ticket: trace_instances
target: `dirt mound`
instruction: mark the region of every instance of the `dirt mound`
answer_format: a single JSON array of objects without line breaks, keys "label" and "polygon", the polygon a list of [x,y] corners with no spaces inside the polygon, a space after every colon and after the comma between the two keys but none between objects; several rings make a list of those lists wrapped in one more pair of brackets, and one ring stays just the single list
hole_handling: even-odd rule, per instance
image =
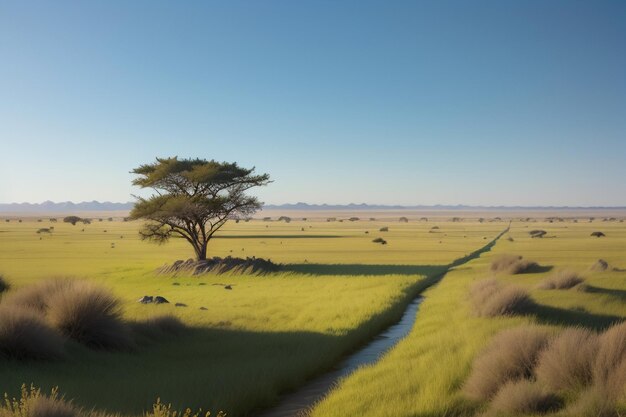
[{"label": "dirt mound", "polygon": [[165,265],[156,271],[161,274],[175,274],[182,273],[194,275],[198,275],[208,273],[216,273],[220,274],[230,272],[242,273],[263,274],[278,271],[280,266],[267,259],[253,257],[241,258],[235,258],[230,256],[225,258],[215,257],[206,260],[198,261],[193,259],[189,259],[185,261],[179,259],[170,265]]}]

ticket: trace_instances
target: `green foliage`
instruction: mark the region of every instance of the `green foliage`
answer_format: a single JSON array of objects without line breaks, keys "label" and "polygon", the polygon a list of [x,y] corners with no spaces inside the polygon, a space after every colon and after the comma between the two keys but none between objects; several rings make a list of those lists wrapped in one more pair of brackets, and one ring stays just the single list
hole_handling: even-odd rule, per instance
[{"label": "green foliage", "polygon": [[199,260],[206,259],[206,247],[214,233],[222,227],[228,220],[248,216],[257,211],[263,204],[255,197],[246,195],[246,191],[254,187],[267,185],[270,181],[268,174],[254,175],[254,168],[250,169],[241,168],[235,163],[218,162],[201,159],[180,159],[174,158],[158,158],[155,163],[142,165],[131,172],[139,176],[133,181],[133,185],[143,188],[153,188],[157,194],[147,198],[139,198],[131,213],[131,219],[144,219],[149,221],[140,232],[142,239],[152,240],[158,243],[165,243],[174,235],[185,239],[192,245]]}]

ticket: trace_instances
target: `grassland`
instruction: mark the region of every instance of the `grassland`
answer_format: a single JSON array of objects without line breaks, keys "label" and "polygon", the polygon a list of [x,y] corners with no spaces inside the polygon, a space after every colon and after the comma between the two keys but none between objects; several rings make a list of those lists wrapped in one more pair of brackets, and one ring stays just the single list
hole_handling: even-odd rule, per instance
[{"label": "grassland", "polygon": [[[456,223],[441,221],[399,223],[397,219],[334,222],[318,221],[267,222],[255,221],[229,224],[211,246],[211,256],[258,256],[285,264],[282,272],[260,276],[239,275],[167,276],[154,274],[158,266],[191,256],[189,247],[180,239],[165,246],[155,246],[138,240],[136,223],[119,221],[72,225],[29,219],[0,224],[0,272],[16,288],[55,276],[71,276],[101,283],[121,298],[127,320],[143,319],[159,313],[174,313],[192,329],[178,339],[144,348],[137,353],[103,353],[72,345],[67,359],[59,362],[2,362],[0,369],[0,390],[16,395],[21,383],[32,383],[46,390],[56,385],[78,404],[130,415],[146,410],[158,396],[177,406],[226,411],[233,417],[272,403],[280,392],[297,386],[305,379],[328,369],[342,356],[363,343],[400,316],[405,305],[430,281],[425,279],[441,273],[449,263],[481,247],[506,227],[506,223]],[[173,303],[166,305],[141,305],[136,300],[143,295],[162,295]],[[384,246],[370,242],[380,235],[390,243]],[[55,226],[53,233],[35,233],[40,227]],[[225,290],[223,284],[233,284],[233,290]],[[175,302],[185,303],[187,307],[174,307]],[[389,232],[378,231],[387,225]]]},{"label": "grassland", "polygon": [[[341,382],[331,394],[314,408],[312,417],[367,415],[380,417],[425,416],[471,416],[484,411],[485,404],[471,401],[464,396],[461,389],[469,374],[473,360],[498,331],[524,324],[540,325],[554,332],[567,326],[577,326],[599,330],[626,318],[626,271],[591,272],[588,268],[601,257],[616,267],[626,268],[626,225],[618,222],[578,222],[567,221],[553,223],[527,222],[514,222],[510,234],[512,241],[502,238],[492,251],[452,271],[436,286],[427,291],[412,333],[375,365],[363,368]],[[492,276],[489,266],[494,257],[504,253],[521,255],[542,265],[542,272],[514,275],[499,274],[495,277],[502,283],[513,283],[528,290],[538,305],[529,315],[514,317],[479,318],[472,310],[468,291],[473,282]],[[586,278],[587,291],[570,290],[560,291],[537,289],[538,285],[561,267],[576,271]],[[533,229],[545,229],[548,233],[543,239],[531,239],[528,232]],[[626,413],[626,395],[622,395],[617,412]],[[607,236],[599,239],[590,237],[592,231],[602,230]],[[579,415],[566,409],[558,415]]]}]

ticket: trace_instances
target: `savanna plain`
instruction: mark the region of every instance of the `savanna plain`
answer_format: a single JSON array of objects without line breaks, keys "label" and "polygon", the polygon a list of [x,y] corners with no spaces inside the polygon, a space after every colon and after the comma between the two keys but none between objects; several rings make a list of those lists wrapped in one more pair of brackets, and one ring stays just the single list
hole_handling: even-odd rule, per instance
[{"label": "savanna plain", "polygon": [[[344,378],[305,413],[317,417],[373,416],[378,417],[507,415],[626,416],[626,228],[623,212],[609,219],[567,213],[561,217],[482,215],[406,213],[401,222],[396,213],[323,215],[304,212],[297,217],[230,221],[209,244],[209,256],[264,258],[280,265],[276,272],[235,271],[199,274],[158,272],[163,265],[191,257],[189,244],[178,238],[163,246],[139,240],[141,222],[106,216],[74,225],[46,218],[10,216],[0,222],[0,274],[6,287],[0,298],[0,390],[8,395],[0,415],[18,415],[20,397],[53,397],[59,409],[130,416],[172,413],[186,408],[236,417],[253,416],[274,406],[284,393],[293,392],[308,380],[333,369],[336,364],[400,319],[408,304],[420,294],[424,297],[409,335],[375,361]],[[56,334],[37,336],[42,348],[57,336],[55,351],[24,359],[15,354],[10,325],[14,308],[56,290],[53,285],[71,287],[76,292],[102,291],[114,301],[116,325],[103,323],[105,335],[74,334],[60,340]],[[50,306],[45,318],[33,318],[63,333],[63,316]],[[169,303],[139,303],[143,296],[164,297]],[[71,298],[53,302],[66,312],[73,309]]]}]

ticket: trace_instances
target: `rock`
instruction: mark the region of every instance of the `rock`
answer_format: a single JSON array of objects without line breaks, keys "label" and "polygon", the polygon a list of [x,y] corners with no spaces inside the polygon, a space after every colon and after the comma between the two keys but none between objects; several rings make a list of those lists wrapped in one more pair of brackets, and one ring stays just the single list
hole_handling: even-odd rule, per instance
[{"label": "rock", "polygon": [[600,237],[604,237],[606,236],[603,232],[597,231],[593,232],[592,232],[590,236],[600,238]]},{"label": "rock", "polygon": [[203,310],[207,310],[209,309],[205,307],[201,307],[198,309]]},{"label": "rock", "polygon": [[168,300],[161,296],[157,296],[155,297],[154,298],[154,303],[157,304],[165,303],[169,303],[169,301]]},{"label": "rock", "polygon": [[178,302],[178,303],[175,304],[175,307],[187,307],[187,304]]},{"label": "rock", "polygon": [[232,286],[230,285],[226,285],[224,288],[228,290],[232,290]]},{"label": "rock", "polygon": [[151,296],[148,296],[146,295],[144,296],[137,301],[144,304],[152,303],[154,300],[155,299]]}]

